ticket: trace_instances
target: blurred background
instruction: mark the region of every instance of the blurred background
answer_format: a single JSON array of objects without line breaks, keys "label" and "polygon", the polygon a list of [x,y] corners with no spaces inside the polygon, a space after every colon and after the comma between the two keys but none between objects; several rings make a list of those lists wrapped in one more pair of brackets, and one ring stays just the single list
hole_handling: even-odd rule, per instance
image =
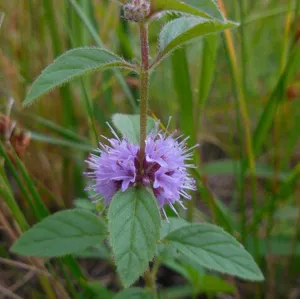
[{"label": "blurred background", "polygon": [[[176,129],[190,137],[190,144],[200,143],[200,148],[195,153],[195,160],[199,167],[194,174],[197,179],[198,189],[186,217],[192,221],[207,221],[216,223],[237,237],[253,255],[266,276],[265,283],[255,284],[213,275],[183,261],[164,265],[158,272],[158,287],[163,290],[160,298],[300,298],[299,183],[300,163],[300,77],[299,48],[300,29],[299,0],[218,0],[219,7],[229,19],[241,22],[242,26],[227,32],[206,37],[176,51],[151,76],[149,115],[166,123],[172,115],[170,130]],[[131,74],[107,71],[91,75],[53,91],[28,108],[22,110],[22,102],[33,81],[54,58],[71,48],[89,46],[105,46],[132,62],[139,61],[139,37],[136,24],[130,24],[121,17],[121,7],[119,1],[97,0],[0,0],[0,24],[4,13],[0,35],[0,283],[0,298],[107,298],[120,288],[107,248],[103,246],[90,252],[82,253],[81,257],[67,257],[42,263],[41,260],[20,258],[9,253],[10,246],[23,231],[50,213],[69,207],[94,208],[86,199],[84,189],[86,182],[82,174],[86,167],[84,161],[91,150],[96,147],[98,136],[111,134],[106,124],[114,113],[138,113],[139,80]],[[150,24],[151,56],[156,55],[157,37],[163,23],[172,15]]]}]

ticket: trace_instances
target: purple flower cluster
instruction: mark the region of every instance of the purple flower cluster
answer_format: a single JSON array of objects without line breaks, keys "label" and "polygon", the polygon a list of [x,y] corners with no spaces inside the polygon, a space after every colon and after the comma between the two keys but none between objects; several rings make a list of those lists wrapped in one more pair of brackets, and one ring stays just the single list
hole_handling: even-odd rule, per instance
[{"label": "purple flower cluster", "polygon": [[90,171],[85,174],[94,182],[86,189],[93,191],[98,199],[104,199],[106,205],[109,204],[114,194],[119,190],[124,191],[132,185],[139,184],[152,188],[153,192],[157,199],[158,203],[161,208],[166,204],[175,210],[173,204],[177,202],[184,207],[180,198],[191,199],[191,196],[187,192],[190,190],[195,190],[195,180],[188,174],[187,169],[195,165],[185,163],[190,160],[192,155],[191,150],[194,148],[186,148],[186,142],[187,138],[180,140],[181,136],[176,138],[174,137],[174,133],[168,136],[161,132],[149,134],[146,140],[145,157],[142,163],[142,171],[140,171],[139,152],[139,146],[133,143],[128,142],[125,138],[120,139],[113,130],[115,138],[110,139],[106,138],[109,145],[100,144],[100,148],[97,149],[100,155],[91,154],[87,161]]}]

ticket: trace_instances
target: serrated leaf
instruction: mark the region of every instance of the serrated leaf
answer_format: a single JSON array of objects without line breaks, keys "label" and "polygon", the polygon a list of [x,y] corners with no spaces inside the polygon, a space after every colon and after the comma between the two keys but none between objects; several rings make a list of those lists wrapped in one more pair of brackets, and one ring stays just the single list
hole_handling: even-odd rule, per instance
[{"label": "serrated leaf", "polygon": [[181,254],[207,268],[224,273],[239,277],[245,279],[255,281],[260,281],[264,279],[263,275],[251,256],[236,239],[224,231],[219,227],[209,224],[193,224],[177,229],[166,236],[165,240],[169,241],[170,245],[175,247]]},{"label": "serrated leaf", "polygon": [[133,70],[129,64],[120,57],[113,53],[101,48],[77,48],[68,51],[54,60],[54,62],[47,67],[35,81],[24,101],[23,105],[29,105],[36,99],[55,88],[69,81],[96,71],[102,70],[115,67],[121,68],[125,68]]},{"label": "serrated leaf", "polygon": [[[112,121],[114,125],[121,134],[128,139],[128,141],[132,142],[136,144],[139,144],[140,140],[140,117],[141,116],[137,115],[117,114],[113,114]],[[147,134],[154,130],[155,126],[156,123],[154,119],[148,116],[147,121]]]},{"label": "serrated leaf", "polygon": [[159,40],[159,48],[158,61],[170,53],[177,48],[189,42],[195,38],[218,32],[223,30],[237,26],[237,23],[232,22],[228,21],[224,22],[219,22],[212,20],[207,19],[200,17],[182,17],[173,20],[165,25],[160,33]]},{"label": "serrated leaf", "polygon": [[154,0],[151,2],[153,9],[152,9],[154,13],[160,13],[164,11],[172,12],[176,12],[209,18],[215,18],[221,21],[224,21],[224,18],[217,5],[214,0],[182,0],[184,1],[176,0]]},{"label": "serrated leaf", "polygon": [[152,193],[147,188],[131,188],[123,192],[118,192],[113,198],[108,211],[108,219],[110,238],[110,244],[112,248],[119,275],[124,286],[128,287],[133,284],[146,269],[150,260],[153,258],[159,237],[160,225],[160,214],[156,199]]},{"label": "serrated leaf", "polygon": [[141,288],[129,288],[122,291],[113,297],[113,299],[150,299],[154,299],[154,296],[146,290]]},{"label": "serrated leaf", "polygon": [[11,250],[15,253],[26,256],[51,257],[61,256],[78,252],[88,247],[99,244],[107,235],[105,226],[101,219],[94,214],[86,211],[78,210],[64,210],[47,217],[42,221],[34,226],[23,234],[14,244]]}]

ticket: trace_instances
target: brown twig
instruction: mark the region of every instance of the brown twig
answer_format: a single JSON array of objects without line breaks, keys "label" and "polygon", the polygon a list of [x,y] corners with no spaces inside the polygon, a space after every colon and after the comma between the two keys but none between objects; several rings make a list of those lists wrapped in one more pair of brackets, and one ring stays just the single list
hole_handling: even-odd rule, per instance
[{"label": "brown twig", "polygon": [[19,281],[18,281],[9,287],[9,289],[13,292],[17,291],[17,290],[30,280],[35,276],[35,273],[32,271],[27,272]]},{"label": "brown twig", "polygon": [[14,261],[0,257],[0,263],[8,265],[14,267],[20,268],[26,270],[32,271],[38,274],[45,275],[43,276],[51,277],[51,274],[43,270],[37,268],[37,267],[26,264],[21,262],[15,261]]},{"label": "brown twig", "polygon": [[0,294],[4,294],[3,295],[8,297],[12,299],[23,299],[23,298],[17,295],[10,290],[6,288],[1,285],[0,286]]}]

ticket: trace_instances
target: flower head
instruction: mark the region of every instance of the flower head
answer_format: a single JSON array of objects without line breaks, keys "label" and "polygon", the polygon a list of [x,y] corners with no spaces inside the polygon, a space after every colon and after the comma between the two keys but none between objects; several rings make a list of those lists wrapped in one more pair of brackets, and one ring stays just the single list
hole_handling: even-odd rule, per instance
[{"label": "flower head", "polygon": [[124,191],[131,186],[138,184],[146,186],[152,189],[160,207],[167,205],[174,209],[173,205],[176,201],[183,206],[181,198],[188,199],[192,199],[188,192],[190,190],[195,190],[195,182],[186,169],[195,165],[185,163],[192,157],[191,149],[195,148],[187,148],[186,143],[187,138],[182,140],[180,137],[175,138],[173,133],[167,136],[166,134],[161,132],[149,134],[146,140],[145,153],[145,157],[141,164],[139,160],[139,146],[133,143],[129,142],[124,138],[121,140],[113,130],[115,138],[110,139],[106,138],[109,144],[105,146],[102,142],[98,149],[99,155],[91,154],[87,161],[90,171],[85,174],[94,182],[86,189],[94,191],[96,197],[104,199],[106,205],[109,204],[114,194],[119,190]]},{"label": "flower head", "polygon": [[150,11],[150,1],[148,0],[130,0],[123,6],[124,12],[124,18],[131,21],[139,23],[145,20],[145,18],[149,15]]}]

